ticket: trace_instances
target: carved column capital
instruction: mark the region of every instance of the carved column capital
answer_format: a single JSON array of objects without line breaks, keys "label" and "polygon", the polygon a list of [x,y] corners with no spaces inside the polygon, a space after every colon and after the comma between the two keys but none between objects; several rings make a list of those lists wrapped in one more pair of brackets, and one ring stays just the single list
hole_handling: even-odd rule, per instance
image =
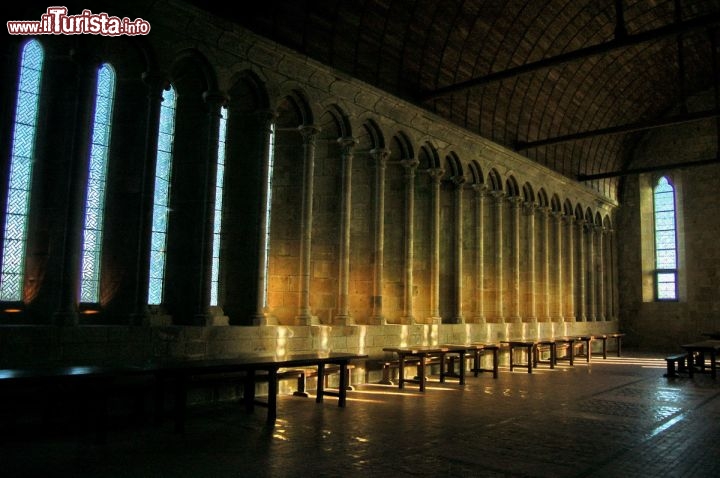
[{"label": "carved column capital", "polygon": [[513,209],[519,209],[523,203],[523,201],[521,197],[517,196],[511,196],[507,198],[507,199]]},{"label": "carved column capital", "polygon": [[352,154],[354,147],[360,142],[356,138],[350,137],[343,137],[336,139],[341,149],[342,155],[347,155]]},{"label": "carved column capital", "polygon": [[433,182],[434,183],[439,184],[441,180],[445,173],[445,170],[441,168],[434,168],[428,170],[428,174],[429,174]]},{"label": "carved column capital", "polygon": [[483,197],[485,197],[488,193],[488,188],[485,184],[475,183],[473,184],[472,185],[472,189],[476,192],[478,196]]},{"label": "carved column capital", "polygon": [[407,158],[409,159],[404,159],[400,161],[401,165],[408,170],[413,170],[418,167],[419,163],[419,160],[415,158]]},{"label": "carved column capital", "polygon": [[462,186],[466,181],[465,177],[463,176],[452,176],[451,178],[452,182],[456,185],[457,188],[462,188]]},{"label": "carved column capital", "polygon": [[375,148],[370,151],[370,156],[377,161],[377,165],[382,168],[385,168],[387,162],[389,158],[390,152],[388,149],[382,148]]},{"label": "carved column capital", "polygon": [[313,125],[302,125],[298,127],[298,130],[302,136],[305,144],[314,145],[318,135],[321,131],[320,127]]}]

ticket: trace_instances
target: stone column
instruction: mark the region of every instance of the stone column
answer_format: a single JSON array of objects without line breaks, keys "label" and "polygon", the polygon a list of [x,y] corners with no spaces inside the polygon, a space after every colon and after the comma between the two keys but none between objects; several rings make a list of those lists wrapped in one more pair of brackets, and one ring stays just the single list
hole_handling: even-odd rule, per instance
[{"label": "stone column", "polygon": [[455,316],[452,320],[453,323],[460,324],[464,323],[462,307],[463,295],[463,194],[463,186],[465,182],[465,178],[461,176],[456,176],[452,178],[455,188],[455,200],[454,205],[455,227],[455,255],[454,259],[455,265],[455,285],[454,289],[455,293]]},{"label": "stone column", "polygon": [[400,162],[405,169],[405,216],[404,239],[404,293],[402,322],[406,324],[414,324],[415,320],[413,309],[413,300],[414,282],[413,278],[414,248],[414,206],[415,184],[415,173],[420,161],[416,159],[405,159]]},{"label": "stone column", "polygon": [[537,206],[534,202],[528,202],[524,204],[528,222],[527,227],[527,234],[528,268],[527,287],[528,291],[527,312],[526,322],[537,322],[536,279],[536,244],[535,237],[536,233],[535,218]]},{"label": "stone column", "polygon": [[71,58],[77,68],[78,77],[72,140],[73,144],[66,194],[65,215],[62,248],[62,272],[60,279],[59,305],[53,316],[53,321],[58,325],[78,325],[79,321],[78,311],[84,208],[84,202],[87,185],[94,107],[97,84],[97,73],[100,59],[94,57],[87,51],[81,48],[71,52]]},{"label": "stone column", "polygon": [[375,188],[374,227],[375,238],[374,251],[374,278],[372,303],[373,307],[371,319],[371,324],[378,325],[386,323],[383,311],[382,297],[383,293],[384,244],[384,198],[386,165],[390,152],[385,149],[375,149],[370,152],[376,163]]},{"label": "stone column", "polygon": [[442,323],[439,311],[439,288],[440,266],[440,182],[445,173],[444,169],[436,168],[429,170],[432,182],[432,223],[431,252],[431,283],[430,311],[429,323],[436,324]]},{"label": "stone column", "polygon": [[259,259],[257,265],[257,288],[255,310],[253,318],[253,325],[261,326],[270,325],[277,325],[277,319],[271,316],[267,306],[267,289],[268,283],[267,270],[269,243],[268,231],[270,226],[268,214],[271,207],[268,203],[271,192],[269,188],[271,177],[270,164],[271,148],[274,143],[272,125],[276,118],[276,113],[269,111],[262,111],[257,115],[260,128],[262,154],[260,195],[261,209],[259,220],[259,232],[258,251]]},{"label": "stone column", "polygon": [[587,302],[588,306],[587,311],[587,321],[594,321],[596,318],[596,268],[595,245],[595,225],[590,222],[587,225],[587,234],[586,232],[587,246],[586,262],[587,268],[586,274],[587,280],[586,288],[587,294]]},{"label": "stone column", "polygon": [[338,293],[338,311],[333,323],[340,325],[353,325],[354,321],[349,313],[348,306],[349,289],[350,247],[352,176],[353,149],[359,141],[353,138],[341,138],[337,140],[341,147],[341,161],[342,165],[341,178],[340,231],[339,256]]},{"label": "stone column", "polygon": [[563,278],[562,269],[563,265],[562,246],[562,212],[558,211],[553,214],[556,227],[556,239],[555,243],[556,249],[556,295],[557,299],[556,310],[556,314],[553,320],[557,322],[563,322],[563,304],[564,306],[563,295],[564,290],[563,285]]},{"label": "stone column", "polygon": [[565,256],[567,267],[566,269],[567,273],[567,300],[565,318],[564,316],[565,321],[570,322],[575,321],[576,316],[575,307],[575,277],[574,266],[575,262],[574,239],[574,215],[564,215],[565,226],[567,230],[567,248]]},{"label": "stone column", "polygon": [[295,319],[296,325],[314,325],[318,323],[317,317],[312,315],[310,303],[311,250],[312,234],[314,166],[315,152],[315,141],[321,128],[311,125],[302,125],[299,130],[303,137],[304,144],[302,201],[301,216],[300,263],[300,297],[299,312]]},{"label": "stone column", "polygon": [[141,77],[147,88],[147,102],[144,157],[142,163],[142,172],[140,188],[139,208],[137,214],[139,222],[137,232],[136,245],[135,286],[133,299],[134,303],[131,321],[133,325],[149,325],[148,293],[149,283],[149,270],[153,204],[153,195],[159,126],[161,105],[163,100],[162,90],[170,84],[164,77],[154,72],[145,72]]},{"label": "stone column", "polygon": [[508,198],[511,209],[511,218],[512,222],[511,227],[512,240],[511,249],[511,266],[512,270],[511,281],[511,308],[512,306],[510,322],[521,322],[520,309],[520,220],[522,201],[520,197],[515,196]]},{"label": "stone column", "polygon": [[502,214],[505,196],[502,191],[493,191],[492,194],[495,200],[495,253],[495,270],[496,292],[495,300],[496,304],[495,313],[495,321],[498,323],[504,323],[503,292],[503,237],[502,233],[503,219]]},{"label": "stone column", "polygon": [[606,277],[604,245],[603,237],[606,229],[601,226],[597,226],[596,230],[598,239],[598,266],[597,275],[598,281],[597,304],[598,302],[597,320],[602,321],[606,320],[606,308],[605,295]]},{"label": "stone column", "polygon": [[197,205],[198,211],[198,220],[201,232],[197,246],[198,271],[195,302],[194,325],[209,325],[212,318],[210,306],[211,275],[214,231],[213,226],[216,189],[219,124],[221,116],[221,108],[228,99],[222,92],[208,91],[203,94],[203,100],[206,104],[208,113],[207,146],[206,154],[201,169],[202,176],[198,178],[198,183],[202,185],[202,193]]},{"label": "stone column", "polygon": [[611,320],[618,320],[619,316],[619,301],[618,278],[617,249],[617,244],[615,232],[613,229],[609,229],[608,233],[609,243],[608,247],[609,253],[609,262],[610,272],[609,277],[610,283],[608,296],[610,300],[609,310],[611,315]]},{"label": "stone column", "polygon": [[576,227],[578,234],[577,240],[578,250],[578,295],[577,299],[579,304],[578,312],[579,314],[578,319],[581,321],[587,321],[587,315],[586,288],[585,270],[587,262],[585,251],[585,235],[584,231],[586,223],[584,220],[576,220]]},{"label": "stone column", "polygon": [[473,320],[477,323],[485,323],[484,306],[484,208],[485,198],[487,194],[487,186],[476,183],[473,187],[475,192],[476,208],[475,250],[476,282],[476,314]]},{"label": "stone column", "polygon": [[551,211],[549,207],[542,207],[540,209],[542,216],[542,240],[543,246],[542,269],[541,275],[542,275],[544,284],[543,291],[543,296],[544,300],[543,305],[543,312],[542,321],[547,322],[551,321],[550,308],[550,251],[549,228],[549,218]]}]

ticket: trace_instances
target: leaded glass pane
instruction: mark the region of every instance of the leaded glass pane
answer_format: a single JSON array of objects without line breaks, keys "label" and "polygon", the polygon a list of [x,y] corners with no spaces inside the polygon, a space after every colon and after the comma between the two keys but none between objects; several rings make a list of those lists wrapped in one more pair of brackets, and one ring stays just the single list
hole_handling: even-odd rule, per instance
[{"label": "leaded glass pane", "polygon": [[38,40],[30,40],[22,49],[19,72],[19,88],[16,99],[16,106],[11,153],[8,199],[5,211],[5,223],[3,231],[2,268],[0,279],[0,301],[18,301],[22,299],[24,275],[24,262],[30,192],[35,139],[41,82],[41,73],[45,55]]},{"label": "leaded glass pane", "polygon": [[657,230],[656,233],[656,249],[675,249],[675,230]]},{"label": "leaded glass pane", "polygon": [[662,212],[656,212],[655,217],[655,225],[657,230],[675,230],[675,216],[673,211],[664,211]]},{"label": "leaded glass pane", "polygon": [[169,191],[172,169],[172,151],[174,135],[176,97],[174,88],[170,86],[168,90],[164,91],[160,114],[159,125],[155,186],[153,204],[153,226],[151,242],[148,300],[148,304],[155,305],[160,304],[162,300],[165,265],[165,248],[167,236],[167,215],[170,196]]},{"label": "leaded glass pane", "polygon": [[676,252],[673,248],[668,250],[661,250],[657,252],[657,267],[661,269],[675,269],[677,266]]},{"label": "leaded glass pane", "polygon": [[16,123],[14,131],[13,150],[13,156],[21,158],[31,158],[33,154],[36,124],[31,125]]},{"label": "leaded glass pane", "polygon": [[89,173],[86,197],[82,257],[80,302],[99,302],[102,243],[104,218],[104,207],[108,158],[113,106],[115,75],[111,65],[103,64],[98,71],[96,95],[92,136],[92,143],[89,161]]},{"label": "leaded glass pane", "polygon": [[675,207],[675,190],[666,177],[662,177],[655,188],[654,195],[655,240],[656,252],[656,268],[666,270],[656,273],[657,300],[677,300],[677,271],[677,253]]},{"label": "leaded glass pane", "polygon": [[218,301],[219,281],[221,233],[223,198],[224,168],[225,154],[225,144],[227,129],[226,112],[224,109],[220,119],[218,141],[217,169],[216,176],[216,189],[214,215],[214,225],[213,252],[211,270],[211,282],[210,301],[211,305],[217,305]]},{"label": "leaded glass pane", "polygon": [[663,300],[673,300],[677,299],[676,274],[674,273],[657,273],[657,279],[658,299]]}]

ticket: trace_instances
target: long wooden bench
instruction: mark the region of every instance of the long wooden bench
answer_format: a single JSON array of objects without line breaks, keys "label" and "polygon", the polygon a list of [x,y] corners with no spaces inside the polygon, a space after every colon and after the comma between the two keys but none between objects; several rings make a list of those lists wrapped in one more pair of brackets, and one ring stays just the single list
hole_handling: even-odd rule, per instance
[{"label": "long wooden bench", "polygon": [[[318,376],[317,369],[313,367],[314,368],[300,368],[296,369],[282,370],[279,372],[278,379],[280,379],[280,374],[289,378],[297,378],[297,387],[293,394],[295,396],[304,397],[308,397],[307,388],[307,378],[315,378]],[[340,366],[330,365],[325,367],[324,376],[325,382],[324,387],[327,388],[329,375],[338,374],[340,371]],[[347,369],[347,375],[345,383],[347,383],[346,390],[354,390],[351,384],[351,371],[355,366],[351,364],[348,364]]]},{"label": "long wooden bench", "polygon": [[669,378],[678,376],[678,372],[687,372],[688,353],[678,353],[676,354],[665,357],[667,365],[667,371],[664,376]]},{"label": "long wooden bench", "polygon": [[[391,359],[385,358],[383,359],[371,359],[366,362],[367,367],[371,369],[378,369],[382,370],[382,379],[377,383],[385,385],[397,385],[396,379],[398,374],[400,359]],[[405,366],[416,366],[419,374],[420,366],[420,362],[419,358],[413,357],[406,357],[404,361]],[[425,366],[429,366],[440,365],[440,358],[436,356],[425,357]]]}]

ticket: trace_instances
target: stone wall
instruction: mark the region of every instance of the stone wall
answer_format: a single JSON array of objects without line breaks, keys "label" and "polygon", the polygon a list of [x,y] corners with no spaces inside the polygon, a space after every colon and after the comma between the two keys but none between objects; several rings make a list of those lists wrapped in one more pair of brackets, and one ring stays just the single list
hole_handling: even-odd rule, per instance
[{"label": "stone wall", "polygon": [[[619,248],[621,307],[620,319],[629,342],[643,348],[677,350],[679,344],[699,340],[703,332],[720,330],[720,249],[717,245],[717,239],[720,235],[720,218],[717,213],[718,182],[720,167],[717,163],[703,166],[659,170],[639,175],[628,176],[625,180],[618,226],[624,246]],[[654,300],[652,288],[653,251],[651,227],[652,208],[650,201],[650,189],[661,175],[668,176],[676,188],[676,204],[678,231],[680,297],[677,302],[658,302]],[[650,164],[677,164],[716,158],[718,153],[716,121],[708,120],[656,130],[643,136],[638,143],[632,167],[641,168]],[[695,98],[690,103],[691,110],[704,110],[713,101],[711,94]]]},{"label": "stone wall", "polygon": [[[43,123],[36,161],[38,193],[32,207],[27,282],[18,313],[3,312],[3,330],[0,346],[4,364],[37,360],[87,360],[176,355],[193,357],[288,347],[290,351],[349,350],[379,354],[383,345],[450,342],[615,331],[618,327],[614,218],[617,202],[387,93],[308,59],[227,22],[175,1],[100,3],[93,9],[150,21],[153,30],[147,38],[44,37],[39,39],[49,55],[42,103]],[[76,146],[88,131],[93,65],[98,61],[111,62],[118,74],[116,125],[111,146],[106,226],[100,303],[78,304],[76,275],[67,268],[80,254],[80,223],[63,221],[82,212],[86,155]],[[156,139],[161,93],[170,83],[178,91],[176,158],[172,177],[164,303],[148,309],[146,288]],[[208,290],[219,115],[228,117],[219,304],[210,304]],[[14,38],[3,51],[5,84],[14,84],[22,38]],[[13,87],[3,91],[2,132],[13,122]],[[267,188],[270,142],[275,153],[271,188]],[[272,193],[270,221],[265,225],[265,194]],[[225,316],[232,326],[216,329]],[[267,272],[263,267],[265,251],[269,251]],[[48,324],[71,326],[53,330]],[[67,188],[76,192],[68,201]]]}]

